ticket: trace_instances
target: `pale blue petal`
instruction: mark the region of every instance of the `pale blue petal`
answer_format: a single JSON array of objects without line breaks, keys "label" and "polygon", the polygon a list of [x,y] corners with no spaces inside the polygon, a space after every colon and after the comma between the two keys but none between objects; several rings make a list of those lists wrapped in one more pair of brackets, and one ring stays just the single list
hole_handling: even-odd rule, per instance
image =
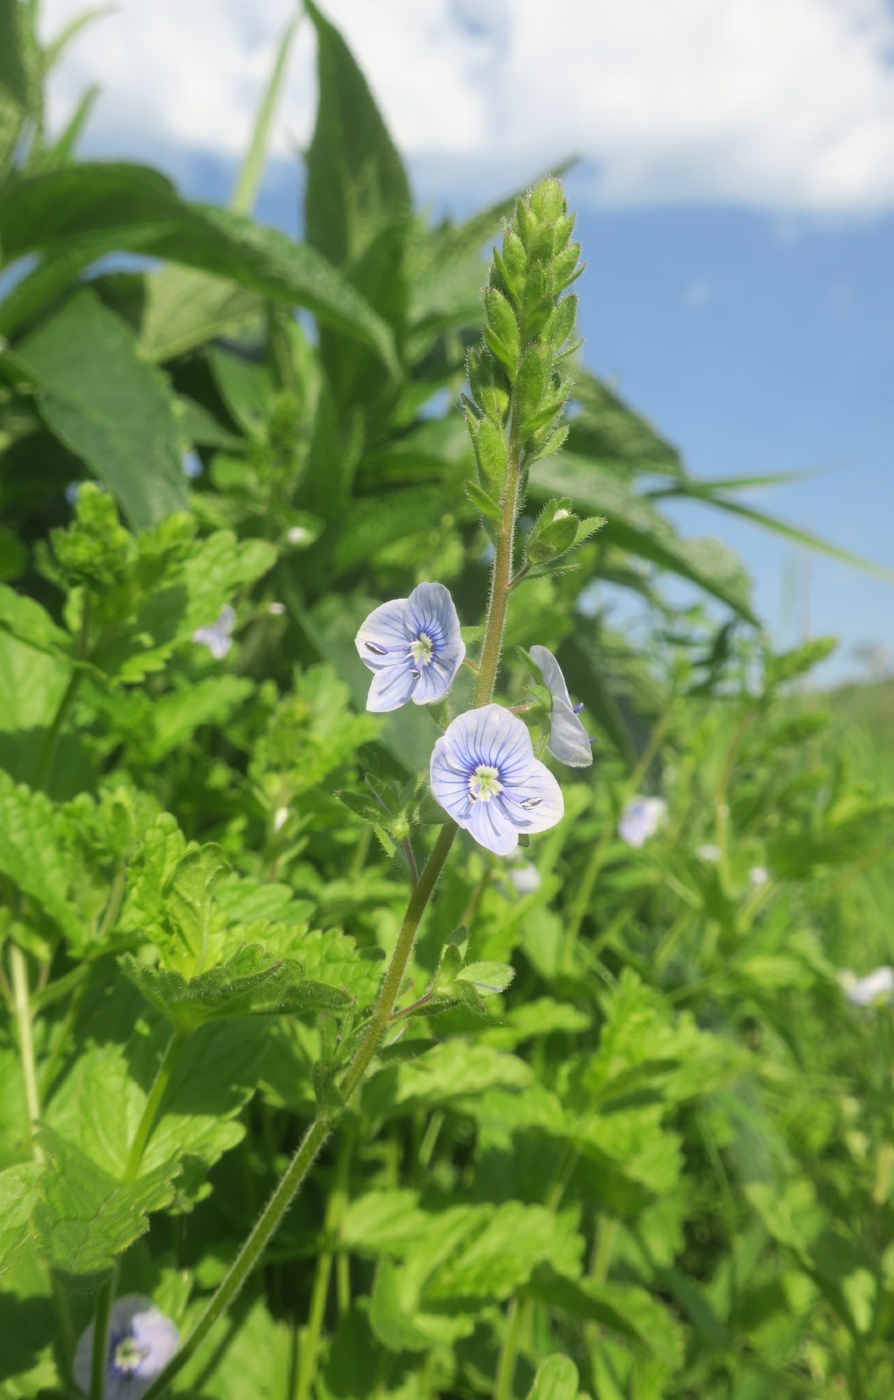
[{"label": "pale blue petal", "polygon": [[550,732],[547,748],[554,757],[568,766],[587,767],[593,763],[592,751],[588,734],[574,710],[564,676],[557,660],[547,648],[538,645],[530,648],[529,655],[541,671],[545,683],[552,697]]},{"label": "pale blue petal", "polygon": [[[129,1293],[117,1299],[111,1309],[109,1323],[109,1364],[106,1381],[106,1400],[139,1400],[175,1353],[179,1343],[178,1328],[149,1298]],[[90,1393],[94,1327],[92,1322],[79,1339],[73,1362],[74,1377],[79,1389],[85,1394]],[[118,1372],[113,1365],[114,1350],[126,1336],[132,1338],[137,1348],[144,1353],[131,1372]]]},{"label": "pale blue petal", "polygon": [[536,759],[532,759],[531,765],[523,781],[506,786],[500,798],[510,820],[522,830],[533,833],[541,832],[555,826],[564,816],[564,800],[561,788],[555,777],[546,766]]},{"label": "pale blue petal", "polygon": [[406,622],[407,600],[399,599],[385,603],[374,609],[361,626],[355,638],[355,645],[361,659],[369,669],[375,671],[398,663],[410,655],[409,646],[414,637]]},{"label": "pale blue petal", "polygon": [[454,638],[459,641],[464,655],[465,649],[460,637],[460,624],[457,612],[449,591],[444,585],[437,583],[421,583],[412,592],[407,600],[407,619],[414,636],[424,631],[439,647],[451,645]]},{"label": "pale blue petal", "polygon": [[434,703],[444,698],[448,692],[463,661],[465,654],[465,648],[460,637],[453,642],[439,649],[429,664],[418,666],[420,674],[413,697],[415,703],[420,704]]},{"label": "pale blue petal", "polygon": [[508,855],[518,847],[518,829],[506,816],[499,801],[491,800],[472,803],[466,828],[478,843],[496,855]]},{"label": "pale blue petal", "polygon": [[406,658],[383,669],[377,670],[371,683],[365,708],[372,713],[387,713],[401,707],[410,700],[417,682],[413,666],[412,658]]}]

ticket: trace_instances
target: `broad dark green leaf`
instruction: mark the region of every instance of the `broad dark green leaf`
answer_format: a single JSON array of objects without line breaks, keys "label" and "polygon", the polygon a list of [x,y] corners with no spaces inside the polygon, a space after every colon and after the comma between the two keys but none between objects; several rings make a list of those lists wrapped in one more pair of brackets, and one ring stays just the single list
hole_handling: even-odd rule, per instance
[{"label": "broad dark green leaf", "polygon": [[305,224],[308,241],[337,267],[358,261],[386,225],[408,222],[411,212],[411,198],[406,172],[366,82],[343,38],[311,2],[306,7],[317,31],[319,95],[316,124],[307,156],[307,183],[305,199]]},{"label": "broad dark green leaf", "polygon": [[[311,246],[296,243],[276,229],[260,226],[248,218],[210,206],[191,205],[180,199],[170,181],[153,171],[137,165],[84,163],[20,180],[0,193],[0,247],[7,262],[30,252],[43,252],[44,262],[14,289],[7,303],[0,307],[0,330],[7,334],[40,308],[50,296],[70,285],[80,270],[112,251],[132,251],[163,257],[231,281],[267,297],[308,308],[324,323],[371,346],[392,371],[397,370],[391,332],[359,293]],[[32,293],[31,278],[35,279],[39,294]]]},{"label": "broad dark green leaf", "polygon": [[186,506],[188,498],[173,399],[166,379],[138,357],[135,338],[123,321],[105,308],[91,292],[82,289],[16,348],[16,359],[37,385],[41,412],[49,427],[113,492],[136,529],[144,529]]}]

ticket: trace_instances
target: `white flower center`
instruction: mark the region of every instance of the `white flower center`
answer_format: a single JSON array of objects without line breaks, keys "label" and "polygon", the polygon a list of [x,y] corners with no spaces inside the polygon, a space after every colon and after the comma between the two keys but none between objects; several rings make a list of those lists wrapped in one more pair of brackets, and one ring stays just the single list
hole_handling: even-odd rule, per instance
[{"label": "white flower center", "polygon": [[470,776],[468,782],[470,798],[474,801],[487,801],[502,792],[503,786],[500,780],[499,770],[491,766],[479,764]]},{"label": "white flower center", "polygon": [[112,1365],[119,1373],[130,1374],[136,1371],[140,1363],[148,1353],[149,1348],[137,1346],[135,1338],[129,1334],[123,1338],[115,1348],[112,1358]]},{"label": "white flower center", "polygon": [[431,663],[433,656],[433,641],[425,632],[420,632],[416,638],[410,645],[410,652],[417,665],[424,667]]}]

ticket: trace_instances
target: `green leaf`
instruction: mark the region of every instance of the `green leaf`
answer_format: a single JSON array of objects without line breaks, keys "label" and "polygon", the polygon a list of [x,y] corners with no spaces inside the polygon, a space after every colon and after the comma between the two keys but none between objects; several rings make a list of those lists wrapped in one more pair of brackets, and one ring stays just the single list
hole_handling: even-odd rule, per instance
[{"label": "green leaf", "polygon": [[465,491],[472,504],[489,520],[496,526],[500,526],[502,522],[502,513],[498,504],[488,494],[484,489],[471,480],[466,480],[465,485]]},{"label": "green leaf", "polygon": [[494,961],[484,961],[464,965],[456,974],[456,981],[473,984],[479,993],[485,996],[503,992],[513,981],[515,974],[514,970],[510,965]]},{"label": "green leaf", "polygon": [[71,650],[71,638],[55,624],[49,614],[39,603],[25,595],[19,594],[5,585],[0,585],[0,627],[31,647],[54,654]]},{"label": "green leaf", "polygon": [[159,363],[177,356],[233,330],[260,315],[264,303],[255,291],[246,289],[225,278],[182,267],[169,266],[147,275],[145,281],[146,294],[139,338],[139,352],[146,360]]},{"label": "green leaf", "polygon": [[601,536],[606,543],[614,544],[694,583],[722,601],[751,622],[756,622],[750,603],[750,580],[740,561],[717,539],[683,540],[645,497],[639,495],[620,476],[593,462],[564,451],[561,456],[538,463],[531,471],[530,487],[532,494],[569,496],[578,508],[594,509],[605,514],[607,521]]},{"label": "green leaf", "polygon": [[191,640],[194,631],[215,621],[223,604],[229,602],[238,588],[257,579],[271,568],[277,557],[275,548],[265,541],[249,539],[238,543],[231,531],[218,531],[196,546],[185,561],[165,577],[165,584],[145,600],[133,620],[120,628],[94,657],[96,664],[108,675],[123,683],[134,683],[150,672],[160,670],[176,648]]},{"label": "green leaf", "polygon": [[28,82],[21,44],[21,26],[24,8],[19,0],[0,0],[0,85],[19,107],[25,109],[28,104]]},{"label": "green leaf", "polygon": [[65,846],[67,827],[63,814],[44,794],[14,783],[7,773],[0,771],[0,870],[13,881],[20,891],[32,897],[76,946],[82,938],[81,920],[70,899],[73,874],[72,862]]},{"label": "green leaf", "polygon": [[351,1004],[352,997],[345,992],[305,978],[302,965],[295,961],[273,959],[260,945],[245,945],[224,964],[187,980],[177,971],[149,967],[128,954],[119,959],[122,971],[140,991],[178,1030],[191,1030],[208,1021],[255,1015],[264,1016],[323,1010],[339,1010]]},{"label": "green leaf", "polygon": [[578,1393],[579,1374],[576,1367],[569,1357],[561,1354],[554,1354],[546,1359],[538,1368],[533,1385],[526,1400],[576,1400]]},{"label": "green leaf", "polygon": [[243,161],[230,202],[230,207],[235,213],[250,214],[254,207],[263,174],[272,127],[284,83],[291,46],[300,17],[300,12],[287,24],[277,49],[273,68],[257,113],[248,150]]},{"label": "green leaf", "polygon": [[317,31],[319,96],[316,123],[306,160],[305,228],[308,242],[336,267],[359,260],[386,226],[408,224],[412,209],[409,185],[404,167],[366,82],[343,38],[309,0],[305,7]]},{"label": "green leaf", "polygon": [[10,1167],[0,1173],[0,1276],[14,1264],[19,1252],[30,1236],[30,1222],[32,1210],[36,1200],[36,1186],[40,1171],[35,1163],[28,1162]]},{"label": "green leaf", "polygon": [[137,357],[134,334],[115,314],[105,309],[92,292],[82,290],[16,348],[16,360],[36,382],[42,415],[52,430],[115,494],[136,529],[144,529],[187,505],[188,495],[182,464],[173,399],[164,378]]},{"label": "green leaf", "polygon": [[41,1144],[47,1155],[47,1166],[39,1184],[39,1199],[33,1214],[33,1226],[38,1249],[48,1265],[71,1286],[92,1290],[113,1267],[119,1255],[148,1228],[148,1214],[172,1203],[178,1163],[170,1161],[141,1176],[138,1181],[123,1186],[75,1146],[45,1127],[41,1132]]},{"label": "green leaf", "polygon": [[6,262],[33,251],[43,252],[43,262],[16,287],[0,306],[0,333],[9,334],[76,279],[83,268],[113,251],[132,251],[165,258],[229,280],[262,296],[309,309],[323,324],[368,344],[394,374],[398,371],[391,331],[359,293],[311,246],[295,243],[278,230],[257,225],[248,218],[210,206],[191,205],[180,199],[172,183],[156,172],[134,164],[83,162],[19,180],[0,191],[0,242]]},{"label": "green leaf", "polygon": [[547,1263],[536,1270],[528,1287],[535,1297],[576,1317],[596,1322],[623,1336],[641,1343],[660,1360],[671,1367],[677,1367],[682,1359],[683,1343],[681,1328],[661,1304],[642,1288],[615,1282],[603,1284],[589,1277],[579,1282],[558,1273]]}]

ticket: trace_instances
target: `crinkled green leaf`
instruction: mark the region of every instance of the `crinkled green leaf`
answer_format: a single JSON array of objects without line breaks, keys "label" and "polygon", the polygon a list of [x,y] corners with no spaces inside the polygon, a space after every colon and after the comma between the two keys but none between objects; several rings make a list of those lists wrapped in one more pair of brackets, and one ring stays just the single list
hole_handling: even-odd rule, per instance
[{"label": "crinkled green leaf", "polygon": [[72,857],[66,848],[67,824],[59,808],[46,796],[23,785],[16,785],[7,773],[0,771],[0,869],[23,892],[35,900],[72,941],[79,942],[82,930],[78,913],[71,903],[70,894],[73,874]]},{"label": "crinkled green leaf", "polygon": [[91,1288],[113,1268],[118,1256],[148,1228],[148,1214],[170,1204],[174,1196],[174,1180],[178,1171],[177,1161],[172,1159],[128,1184],[119,1183],[71,1143],[45,1127],[40,1137],[48,1163],[39,1183],[39,1198],[33,1213],[33,1229],[39,1251],[49,1265],[74,1287]]},{"label": "crinkled green leaf", "polygon": [[10,1268],[22,1247],[30,1236],[30,1218],[37,1196],[36,1188],[40,1170],[34,1162],[28,1162],[9,1167],[0,1173],[0,1275]]}]

